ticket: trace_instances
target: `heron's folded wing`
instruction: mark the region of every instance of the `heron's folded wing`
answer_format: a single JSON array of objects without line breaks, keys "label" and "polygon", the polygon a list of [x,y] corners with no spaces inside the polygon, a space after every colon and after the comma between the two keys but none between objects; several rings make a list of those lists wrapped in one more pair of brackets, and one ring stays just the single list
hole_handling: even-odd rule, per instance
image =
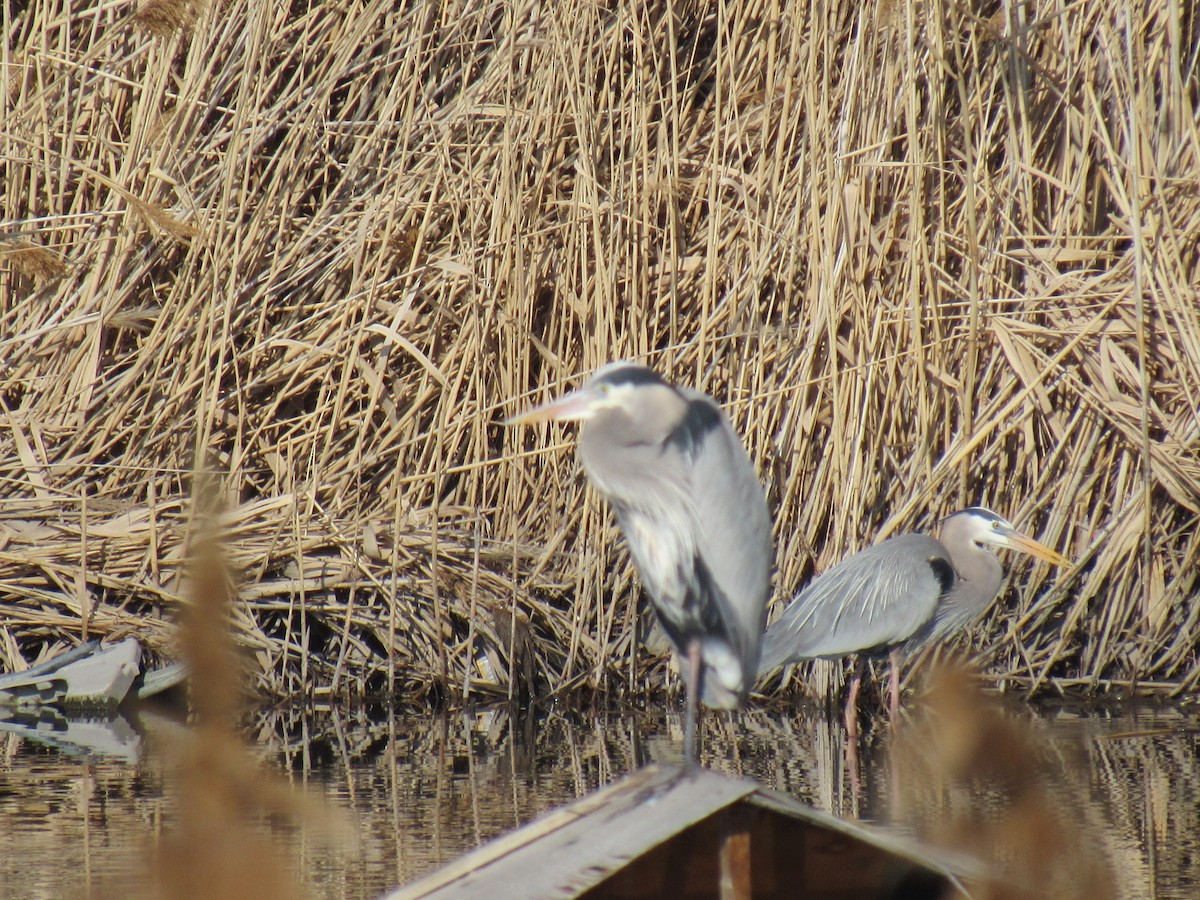
[{"label": "heron's folded wing", "polygon": [[759,671],[764,673],[785,664],[811,658],[833,658],[903,642],[920,632],[932,619],[939,599],[950,586],[946,584],[948,555],[940,543],[927,535],[901,535],[859,552],[817,577],[797,596],[765,633]]}]

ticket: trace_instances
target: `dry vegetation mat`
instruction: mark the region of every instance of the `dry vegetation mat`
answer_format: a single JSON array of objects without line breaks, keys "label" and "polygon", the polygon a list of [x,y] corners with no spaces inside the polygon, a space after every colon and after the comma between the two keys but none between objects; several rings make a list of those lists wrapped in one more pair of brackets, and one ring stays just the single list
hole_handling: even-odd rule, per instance
[{"label": "dry vegetation mat", "polygon": [[648,627],[636,578],[607,510],[580,477],[568,428],[505,430],[501,420],[614,358],[638,358],[724,402],[765,481],[777,527],[777,607],[814,573],[872,541],[982,502],[1079,562],[1065,573],[1011,557],[1009,587],[974,637],[993,673],[1019,685],[1193,687],[1199,675],[1196,585],[1200,508],[1200,149],[1197,10],[1181,0],[998,2],[451,2],[40,2],[3,4],[0,101],[0,668],[12,668],[81,636],[132,634],[169,655],[196,471],[221,478],[230,554],[245,578],[234,621],[265,693],[395,691],[417,701],[589,689],[636,695],[668,684],[665,648]]}]

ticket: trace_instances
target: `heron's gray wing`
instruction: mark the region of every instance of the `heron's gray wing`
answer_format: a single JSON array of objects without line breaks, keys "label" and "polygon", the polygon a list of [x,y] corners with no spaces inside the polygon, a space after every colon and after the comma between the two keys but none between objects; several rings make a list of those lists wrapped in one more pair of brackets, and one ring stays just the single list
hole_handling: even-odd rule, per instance
[{"label": "heron's gray wing", "polygon": [[946,550],[938,541],[926,535],[913,534],[894,537],[851,556],[815,579],[797,596],[765,633],[759,672],[764,673],[785,664],[811,658],[838,658],[852,653],[904,642],[921,631],[932,620],[940,597],[953,586],[955,575]]},{"label": "heron's gray wing", "polygon": [[720,647],[705,646],[706,676],[703,700],[710,705],[731,706],[737,696],[722,696],[729,691],[741,696],[750,687],[756,674],[774,556],[770,520],[764,493],[748,455],[727,417],[709,397],[681,388],[681,392],[689,400],[689,415],[673,439],[674,447],[689,464],[690,493],[695,518],[696,578],[710,581],[710,598],[724,626],[727,649],[723,660]]}]

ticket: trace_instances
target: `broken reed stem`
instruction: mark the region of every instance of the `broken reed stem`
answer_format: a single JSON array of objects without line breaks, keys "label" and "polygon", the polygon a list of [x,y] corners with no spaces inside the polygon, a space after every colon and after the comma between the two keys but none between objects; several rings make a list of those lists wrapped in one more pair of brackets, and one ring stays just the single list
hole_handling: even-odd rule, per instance
[{"label": "broken reed stem", "polygon": [[[637,579],[605,509],[580,479],[567,429],[505,431],[500,420],[615,358],[638,357],[723,402],[759,469],[775,515],[779,606],[814,574],[878,537],[931,526],[963,503],[985,503],[1085,565],[1067,575],[1009,558],[1010,586],[980,629],[994,675],[1104,687],[1113,683],[1196,684],[1200,674],[1193,604],[1200,525],[1200,204],[1194,98],[1198,25],[1167,0],[1050,5],[984,22],[958,3],[792,5],[756,0],[675,9],[471,0],[450,18],[379,2],[266,16],[256,4],[142,4],[144,28],[130,28],[122,10],[49,0],[9,14],[0,141],[0,231],[61,257],[62,270],[24,266],[28,254],[0,253],[0,484],[0,609],[20,656],[80,635],[77,595],[91,595],[89,634],[136,629],[152,650],[167,651],[195,459],[211,458],[231,479],[228,554],[248,579],[232,615],[238,640],[259,662],[259,692],[395,691],[407,701],[508,696],[513,687],[474,668],[491,652],[511,676],[521,640],[494,635],[497,613],[527,624],[541,692],[666,685],[666,652],[640,647]],[[84,522],[66,506],[87,493]]]}]

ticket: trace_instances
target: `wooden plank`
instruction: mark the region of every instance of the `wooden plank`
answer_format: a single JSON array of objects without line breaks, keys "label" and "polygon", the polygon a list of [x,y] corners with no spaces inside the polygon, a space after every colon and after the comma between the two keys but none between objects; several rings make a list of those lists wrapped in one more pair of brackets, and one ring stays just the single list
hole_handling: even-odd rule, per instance
[{"label": "wooden plank", "polygon": [[720,900],[751,900],[752,892],[750,813],[747,809],[734,807],[721,813],[719,862],[720,866],[719,892]]},{"label": "wooden plank", "polygon": [[884,826],[868,824],[840,817],[809,807],[791,796],[760,786],[748,799],[754,806],[810,823],[831,835],[836,835],[868,845],[931,870],[945,875],[955,883],[963,876],[978,880],[988,876],[988,868],[977,858],[923,845],[914,838],[891,830]]},{"label": "wooden plank", "polygon": [[685,770],[653,766],[543,817],[464,856],[443,869],[385,896],[385,900],[413,900],[430,896],[494,900],[573,897],[598,884],[632,860],[676,834],[756,791],[754,782],[727,777],[704,769]]}]

